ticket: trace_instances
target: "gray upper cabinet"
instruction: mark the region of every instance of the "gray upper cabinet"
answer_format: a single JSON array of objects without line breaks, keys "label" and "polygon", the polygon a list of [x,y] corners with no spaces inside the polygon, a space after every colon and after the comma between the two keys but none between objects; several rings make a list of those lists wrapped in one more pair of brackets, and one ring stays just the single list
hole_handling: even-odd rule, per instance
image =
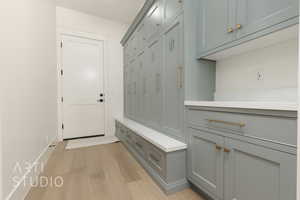
[{"label": "gray upper cabinet", "polygon": [[189,146],[188,153],[188,175],[190,180],[191,180],[198,186],[203,190],[208,193],[212,196],[217,199],[223,199],[223,165],[224,161],[222,147],[224,144],[224,137],[214,135],[204,131],[189,128],[189,137],[188,142]]},{"label": "gray upper cabinet", "polygon": [[199,0],[198,27],[199,46],[198,55],[199,58],[207,56],[223,49],[231,47],[243,42],[263,36],[267,34],[291,25],[297,23],[293,21],[289,23],[286,22],[293,19],[298,16],[298,0],[226,0],[222,1],[212,0]]},{"label": "gray upper cabinet", "polygon": [[163,10],[163,6],[160,0],[154,3],[154,4],[147,14],[146,16],[147,30],[146,36],[148,41],[150,41],[154,38],[158,36],[159,33],[162,28]]},{"label": "gray upper cabinet", "polygon": [[150,101],[150,105],[149,114],[150,114],[149,119],[150,125],[157,129],[161,128],[162,112],[162,43],[160,38],[159,38],[149,45],[148,50],[148,57],[147,55],[149,68],[148,70],[149,86],[150,93],[149,97]]},{"label": "gray upper cabinet", "polygon": [[243,37],[269,27],[290,19],[296,17],[298,14],[298,0],[237,0],[237,21],[236,26],[238,38]]},{"label": "gray upper cabinet", "polygon": [[232,41],[235,37],[236,33],[235,35],[233,28],[235,24],[233,14],[234,16],[234,1],[230,0],[225,0],[221,1],[217,0],[200,0],[199,27],[200,34],[199,43],[201,52],[205,52]]},{"label": "gray upper cabinet", "polygon": [[167,23],[171,21],[181,13],[183,6],[183,0],[165,0],[164,13],[164,21]]},{"label": "gray upper cabinet", "polygon": [[225,180],[224,184],[225,190],[225,200],[251,200],[255,199],[272,200],[291,200],[296,199],[296,156],[270,149],[240,141],[227,138],[225,140],[226,152],[224,156],[225,160]]},{"label": "gray upper cabinet", "polygon": [[146,25],[144,21],[138,26],[137,31],[137,45],[138,53],[141,53],[145,47],[147,43],[146,40],[147,39],[145,35],[146,33]]},{"label": "gray upper cabinet", "polygon": [[183,42],[182,17],[178,17],[176,21],[168,28],[164,34],[163,38],[164,46],[164,54],[163,83],[164,87],[163,92],[163,128],[166,133],[178,139],[182,139],[183,115],[184,105],[183,86],[184,82],[183,79],[184,75],[183,58]]}]

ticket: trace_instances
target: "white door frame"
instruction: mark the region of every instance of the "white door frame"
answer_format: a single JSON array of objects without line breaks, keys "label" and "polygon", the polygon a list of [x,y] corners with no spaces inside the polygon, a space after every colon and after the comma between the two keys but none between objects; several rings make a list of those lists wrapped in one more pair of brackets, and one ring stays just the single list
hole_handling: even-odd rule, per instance
[{"label": "white door frame", "polygon": [[63,112],[63,108],[61,100],[62,94],[62,80],[61,76],[62,62],[62,51],[61,46],[62,36],[64,35],[77,37],[94,40],[101,41],[103,42],[104,46],[104,71],[103,76],[104,80],[104,86],[105,102],[104,106],[105,112],[105,120],[104,124],[105,128],[105,136],[110,135],[109,132],[110,132],[109,125],[109,117],[111,116],[110,107],[111,106],[110,99],[109,86],[108,88],[109,79],[108,81],[109,74],[109,70],[108,55],[108,46],[107,41],[105,37],[88,33],[72,31],[62,29],[58,29],[57,32],[57,39],[56,43],[57,49],[57,76],[58,86],[57,91],[58,123],[58,128],[57,126],[58,133],[58,137],[59,141],[63,141],[63,134],[62,125],[63,121],[62,117]]}]

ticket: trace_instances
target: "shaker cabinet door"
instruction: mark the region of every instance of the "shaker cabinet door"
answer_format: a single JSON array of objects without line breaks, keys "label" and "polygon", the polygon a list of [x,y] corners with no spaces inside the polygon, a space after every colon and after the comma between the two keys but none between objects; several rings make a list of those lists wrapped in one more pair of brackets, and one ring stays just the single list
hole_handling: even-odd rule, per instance
[{"label": "shaker cabinet door", "polygon": [[225,180],[224,184],[225,188],[225,200],[251,200],[255,199],[272,200],[279,200],[296,199],[296,156],[270,149],[248,143],[226,138],[225,141],[225,145],[228,150],[224,155],[225,163],[224,168],[225,176]]},{"label": "shaker cabinet door", "polygon": [[157,40],[150,44],[148,50],[148,61],[149,71],[148,75],[150,84],[149,90],[150,88],[150,98],[151,106],[150,104],[151,109],[149,111],[150,115],[149,119],[150,125],[157,129],[161,128],[162,112],[162,46],[161,39],[157,39]]},{"label": "shaker cabinet door", "polygon": [[143,85],[143,81],[146,65],[146,56],[144,51],[138,55],[138,60],[136,72],[137,86],[137,92],[136,96],[137,100],[136,104],[137,110],[136,109],[137,120],[141,122],[144,122],[145,118],[144,107],[143,91],[144,90]]},{"label": "shaker cabinet door", "polygon": [[152,7],[149,11],[146,17],[147,23],[147,40],[152,40],[156,35],[157,37],[162,27],[162,16],[163,18],[162,11],[162,3],[159,1],[157,1]]},{"label": "shaker cabinet door", "polygon": [[222,147],[224,143],[224,138],[213,134],[211,134],[205,131],[189,128],[188,131],[189,137],[188,142],[189,146],[188,151],[188,175],[190,180],[197,185],[202,189],[207,192],[211,195],[218,199],[223,199],[223,154]]},{"label": "shaker cabinet door", "polygon": [[199,24],[198,28],[199,34],[199,53],[207,52],[227,43],[232,41],[237,37],[234,30],[235,20],[235,1],[231,0],[221,0],[223,1],[215,0],[200,0],[200,10],[198,18],[199,18]]},{"label": "shaker cabinet door", "polygon": [[298,0],[237,0],[237,21],[236,26],[238,38],[240,38],[264,29],[280,23],[290,19],[294,17],[298,16]]},{"label": "shaker cabinet door", "polygon": [[169,22],[177,16],[181,11],[183,7],[183,0],[165,0],[164,11],[164,20],[165,22]]},{"label": "shaker cabinet door", "polygon": [[182,139],[183,115],[184,106],[183,87],[184,68],[183,67],[183,49],[182,36],[183,38],[182,29],[182,18],[179,18],[164,34],[164,52],[163,81],[163,128],[166,133],[176,138]]}]

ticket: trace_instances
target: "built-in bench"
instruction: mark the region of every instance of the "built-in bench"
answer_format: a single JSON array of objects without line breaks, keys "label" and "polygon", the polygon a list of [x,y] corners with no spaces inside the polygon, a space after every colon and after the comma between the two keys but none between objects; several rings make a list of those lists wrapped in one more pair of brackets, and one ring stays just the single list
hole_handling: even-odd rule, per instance
[{"label": "built-in bench", "polygon": [[187,144],[183,143],[147,127],[126,118],[118,118],[116,121],[116,135],[120,140],[128,149],[162,189],[165,193],[169,194],[188,187],[188,183],[186,177],[186,154]]}]

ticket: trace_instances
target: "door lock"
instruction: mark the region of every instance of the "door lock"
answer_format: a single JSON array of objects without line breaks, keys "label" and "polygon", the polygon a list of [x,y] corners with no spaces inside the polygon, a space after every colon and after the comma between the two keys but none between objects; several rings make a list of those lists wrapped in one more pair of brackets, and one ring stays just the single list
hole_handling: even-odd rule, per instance
[{"label": "door lock", "polygon": [[98,101],[97,99],[97,102],[101,102],[101,103],[105,101],[103,99],[99,99]]}]

